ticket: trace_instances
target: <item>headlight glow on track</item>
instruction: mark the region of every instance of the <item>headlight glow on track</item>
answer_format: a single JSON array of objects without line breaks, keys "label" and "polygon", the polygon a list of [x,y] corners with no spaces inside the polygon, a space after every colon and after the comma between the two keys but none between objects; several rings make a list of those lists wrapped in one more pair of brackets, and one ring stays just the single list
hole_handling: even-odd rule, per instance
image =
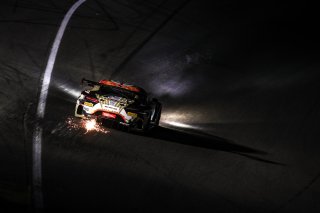
[{"label": "headlight glow on track", "polygon": [[173,126],[183,128],[195,128],[191,125],[190,125],[174,121],[165,121],[167,122],[162,122],[171,126]]},{"label": "headlight glow on track", "polygon": [[53,84],[55,87],[56,88],[70,96],[70,97],[75,98],[79,97],[79,96],[81,92],[80,90],[73,85],[71,85],[67,82],[63,81],[60,79],[55,79],[54,83]]},{"label": "headlight glow on track", "polygon": [[188,124],[193,117],[192,115],[187,113],[173,112],[164,112],[161,118],[161,124],[165,126],[169,126],[173,127],[189,129],[199,129],[199,127],[189,124]]}]

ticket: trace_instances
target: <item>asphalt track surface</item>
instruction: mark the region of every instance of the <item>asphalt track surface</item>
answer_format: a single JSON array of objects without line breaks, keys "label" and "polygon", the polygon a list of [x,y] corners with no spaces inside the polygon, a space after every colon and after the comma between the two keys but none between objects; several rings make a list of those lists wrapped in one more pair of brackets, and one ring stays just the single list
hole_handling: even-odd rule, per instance
[{"label": "asphalt track surface", "polygon": [[[157,212],[171,211],[218,212],[320,212],[319,104],[319,41],[316,27],[318,23],[314,7],[308,3],[266,2],[254,4],[220,1],[209,4],[205,1],[103,1],[87,1],[75,14],[64,35],[53,72],[45,116],[42,160],[44,212],[53,212],[64,209],[81,211],[86,210]],[[33,212],[31,179],[32,157],[32,137],[41,75],[44,70],[51,45],[63,16],[74,1],[14,1],[7,0],[0,3],[0,119],[0,208],[7,211]],[[136,83],[149,91],[163,103],[163,114],[160,127],[145,135],[130,133],[108,126],[108,133],[86,132],[83,128],[73,129],[66,122],[73,117],[74,104],[81,87],[79,83],[82,77],[94,80],[110,78]]]}]

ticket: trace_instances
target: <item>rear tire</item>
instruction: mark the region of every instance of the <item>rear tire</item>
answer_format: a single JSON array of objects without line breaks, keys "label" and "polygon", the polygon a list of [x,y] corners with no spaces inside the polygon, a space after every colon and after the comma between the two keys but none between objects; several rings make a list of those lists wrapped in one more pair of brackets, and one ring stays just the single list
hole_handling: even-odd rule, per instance
[{"label": "rear tire", "polygon": [[142,132],[145,133],[149,131],[150,129],[150,119],[148,119],[146,123],[146,125],[145,123],[142,127]]},{"label": "rear tire", "polygon": [[150,127],[150,117],[145,124],[144,124],[143,120],[139,120],[138,122],[133,125],[135,126],[129,126],[128,128],[128,132],[134,132],[147,133],[145,132],[149,131]]},{"label": "rear tire", "polygon": [[155,117],[151,120],[150,121],[150,128],[153,128],[159,126],[159,123],[161,115],[162,107],[161,103],[157,102],[154,103],[155,107],[154,109],[155,111],[155,115],[154,115]]},{"label": "rear tire", "polygon": [[159,124],[161,116],[162,109],[162,105],[159,103],[160,104],[159,108],[158,113],[155,124],[157,125],[155,126],[159,126]]},{"label": "rear tire", "polygon": [[75,117],[84,118],[83,111],[83,107],[84,106],[80,105],[77,104],[75,108]]}]

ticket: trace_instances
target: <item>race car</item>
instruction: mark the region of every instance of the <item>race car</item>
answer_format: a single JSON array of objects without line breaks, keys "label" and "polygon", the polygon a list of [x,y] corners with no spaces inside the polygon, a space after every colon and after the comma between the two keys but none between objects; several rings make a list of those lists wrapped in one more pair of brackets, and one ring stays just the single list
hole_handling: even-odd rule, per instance
[{"label": "race car", "polygon": [[82,79],[82,84],[85,83],[87,87],[77,99],[75,110],[75,116],[82,118],[93,118],[100,121],[110,121],[128,127],[128,130],[133,130],[145,132],[159,125],[161,115],[162,105],[156,98],[149,98],[147,92],[140,87],[111,80],[101,80],[97,82],[85,79]]}]

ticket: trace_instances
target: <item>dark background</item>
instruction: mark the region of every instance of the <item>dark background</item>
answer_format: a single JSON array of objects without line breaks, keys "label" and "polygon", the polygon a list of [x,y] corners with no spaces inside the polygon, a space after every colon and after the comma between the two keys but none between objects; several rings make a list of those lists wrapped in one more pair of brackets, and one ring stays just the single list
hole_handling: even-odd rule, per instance
[{"label": "dark background", "polygon": [[[117,210],[148,212],[178,211],[241,212],[319,212],[320,205],[319,109],[319,21],[317,7],[309,2],[260,1],[255,3],[236,1],[198,1],[88,0],[74,14],[64,35],[53,72],[46,110],[42,158],[43,176],[44,211],[102,209],[106,211]],[[51,46],[63,16],[74,2],[70,0],[3,0],[0,4],[0,204],[6,210],[33,211],[31,176],[32,161],[31,150],[36,107],[41,75],[44,71]],[[94,80],[109,78],[132,83],[143,87],[163,103],[163,112],[160,127],[145,135],[134,134],[110,128],[108,134],[93,132],[86,133],[81,129],[70,129],[65,122],[73,113],[75,101],[81,89],[79,82],[82,77]]]}]

